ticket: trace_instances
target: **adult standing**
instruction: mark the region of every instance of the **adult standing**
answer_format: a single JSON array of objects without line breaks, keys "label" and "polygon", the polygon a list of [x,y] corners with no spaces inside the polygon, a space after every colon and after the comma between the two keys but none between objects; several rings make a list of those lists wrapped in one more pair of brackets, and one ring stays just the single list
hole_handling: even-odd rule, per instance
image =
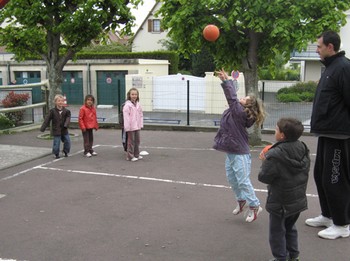
[{"label": "adult standing", "polygon": [[318,138],[317,153],[314,170],[314,177],[318,192],[321,211],[321,215],[317,217],[308,219],[305,221],[307,225],[315,227],[328,227],[318,233],[319,237],[327,239],[335,239],[341,237],[349,237],[350,211],[350,60],[346,58],[344,51],[339,51],[341,41],[339,36],[336,32],[328,31],[323,33],[318,37],[317,48],[316,52],[320,55],[321,62],[325,65],[325,69],[320,78],[314,100],[311,121],[311,132],[315,134]]}]

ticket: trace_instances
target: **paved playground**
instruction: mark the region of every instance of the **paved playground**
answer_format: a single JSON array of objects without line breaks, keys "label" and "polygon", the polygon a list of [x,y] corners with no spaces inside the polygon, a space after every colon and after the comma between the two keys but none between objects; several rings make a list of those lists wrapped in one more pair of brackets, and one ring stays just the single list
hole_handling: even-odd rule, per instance
[{"label": "paved playground", "polygon": [[[72,138],[72,151],[69,157],[55,160],[51,154],[52,141],[36,138],[41,133],[37,130],[7,135],[0,135],[0,260],[33,261],[215,261],[264,261],[272,258],[268,242],[268,213],[264,210],[254,223],[245,223],[243,216],[235,216],[231,214],[234,205],[233,194],[226,181],[224,166],[225,154],[211,149],[215,132],[165,131],[142,130],[141,135],[141,149],[150,153],[138,162],[126,162],[121,143],[120,130],[110,129],[101,129],[95,133],[95,149],[98,153],[97,157],[87,158],[82,157],[82,138],[78,129],[71,129],[77,136]],[[304,226],[305,219],[319,214],[318,198],[311,171],[308,189],[309,209],[302,213],[298,222],[299,240],[302,261],[348,261],[350,255],[349,242],[350,238],[334,240],[319,239],[317,233],[320,229]],[[252,181],[263,207],[266,199],[266,186],[256,180],[260,164],[258,154],[261,148],[252,148]],[[302,140],[309,146],[313,167],[317,140],[311,136],[303,136]],[[275,135],[265,133],[262,139],[272,142]]]}]

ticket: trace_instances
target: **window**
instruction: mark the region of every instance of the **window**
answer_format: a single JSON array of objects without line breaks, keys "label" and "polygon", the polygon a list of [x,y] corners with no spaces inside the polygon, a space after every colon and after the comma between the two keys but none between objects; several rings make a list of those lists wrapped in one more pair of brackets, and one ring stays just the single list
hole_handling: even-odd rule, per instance
[{"label": "window", "polygon": [[161,20],[159,19],[149,19],[148,22],[148,32],[152,32],[159,33],[164,31],[161,28]]}]

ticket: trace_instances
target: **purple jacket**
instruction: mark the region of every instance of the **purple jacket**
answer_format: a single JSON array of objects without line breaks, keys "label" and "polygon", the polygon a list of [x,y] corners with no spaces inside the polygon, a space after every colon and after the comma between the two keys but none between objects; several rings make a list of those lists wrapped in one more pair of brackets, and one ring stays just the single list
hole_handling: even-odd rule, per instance
[{"label": "purple jacket", "polygon": [[220,123],[220,127],[215,137],[214,141],[215,143],[213,147],[214,149],[228,153],[237,154],[249,154],[250,152],[247,128],[251,127],[254,123],[254,119],[248,119],[247,114],[244,110],[244,107],[240,103],[237,97],[236,89],[234,87],[232,80],[226,80],[221,85],[222,87],[229,106],[229,108],[224,111]]}]

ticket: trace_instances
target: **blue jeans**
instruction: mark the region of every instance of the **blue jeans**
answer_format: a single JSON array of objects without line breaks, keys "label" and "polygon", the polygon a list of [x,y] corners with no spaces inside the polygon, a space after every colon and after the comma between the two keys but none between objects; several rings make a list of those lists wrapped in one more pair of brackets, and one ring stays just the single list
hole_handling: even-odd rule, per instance
[{"label": "blue jeans", "polygon": [[241,201],[245,200],[250,207],[256,207],[260,205],[259,201],[255,194],[255,192],[250,180],[251,164],[251,154],[231,154],[227,153],[226,156],[225,166],[226,170],[226,176],[229,183],[235,195],[237,201]]},{"label": "blue jeans", "polygon": [[65,134],[67,135],[58,135],[54,136],[53,141],[53,146],[52,150],[53,154],[58,155],[59,155],[60,147],[60,142],[62,141],[64,145],[63,146],[63,152],[67,154],[70,152],[71,143],[69,134]]}]

